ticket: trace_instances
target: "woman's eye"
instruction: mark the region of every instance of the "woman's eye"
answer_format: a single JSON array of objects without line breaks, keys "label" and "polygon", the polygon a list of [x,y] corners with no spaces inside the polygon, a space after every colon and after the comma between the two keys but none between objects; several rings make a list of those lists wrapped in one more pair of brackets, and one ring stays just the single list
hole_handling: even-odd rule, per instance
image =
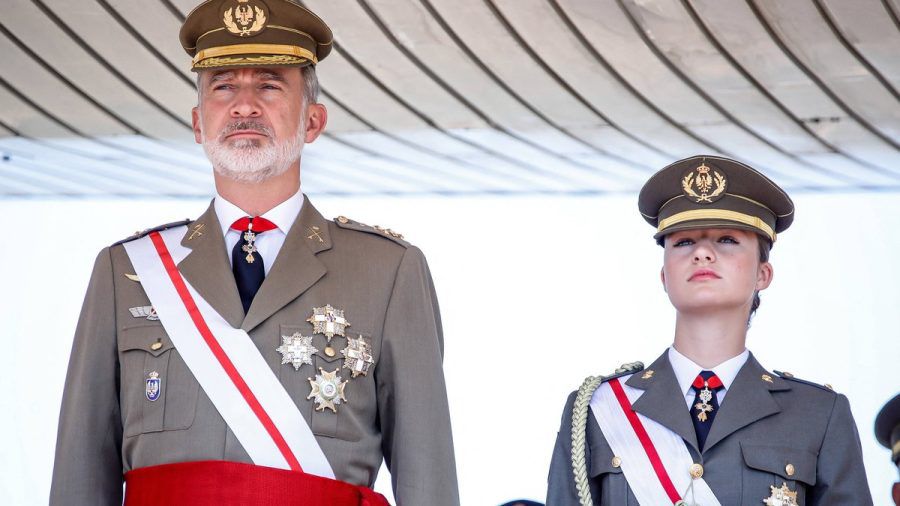
[{"label": "woman's eye", "polygon": [[693,244],[693,240],[685,238],[683,239],[677,240],[674,245],[676,247],[684,246],[688,245]]},{"label": "woman's eye", "polygon": [[724,236],[719,239],[719,242],[733,244],[739,244],[737,240],[730,236]]}]

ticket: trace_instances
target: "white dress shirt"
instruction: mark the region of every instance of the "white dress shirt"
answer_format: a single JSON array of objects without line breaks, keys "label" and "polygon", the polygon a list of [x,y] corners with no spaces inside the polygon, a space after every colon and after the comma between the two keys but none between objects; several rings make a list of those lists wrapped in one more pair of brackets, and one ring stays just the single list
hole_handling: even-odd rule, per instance
[{"label": "white dress shirt", "polygon": [[705,369],[686,357],[671,346],[668,352],[668,356],[680,388],[684,395],[686,404],[690,410],[696,394],[692,387],[693,382],[702,370],[711,370],[722,381],[724,388],[717,391],[717,400],[720,406],[730,386],[749,357],[749,351],[745,348],[742,353],[710,369]]},{"label": "white dress shirt", "polygon": [[[258,233],[255,242],[257,251],[263,260],[265,273],[267,276],[285,240],[287,234],[299,214],[304,201],[302,191],[298,189],[297,193],[262,215],[262,217],[272,222],[278,228],[262,233]],[[220,223],[225,241],[227,257],[232,261],[232,251],[235,245],[240,239],[241,232],[229,228],[235,221],[244,217],[248,217],[250,215],[217,193],[214,202],[214,209]]]}]

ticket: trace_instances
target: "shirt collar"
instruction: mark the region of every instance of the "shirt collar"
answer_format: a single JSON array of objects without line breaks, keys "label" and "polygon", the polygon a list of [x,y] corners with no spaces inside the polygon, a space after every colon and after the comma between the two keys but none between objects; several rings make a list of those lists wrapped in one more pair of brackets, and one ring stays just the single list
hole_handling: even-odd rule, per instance
[{"label": "shirt collar", "polygon": [[[280,231],[286,235],[298,216],[304,202],[304,198],[302,190],[298,189],[296,193],[272,209],[262,215],[262,216],[276,225]],[[222,229],[223,237],[227,234],[232,223],[239,219],[249,215],[234,204],[228,201],[217,192],[214,202],[214,208]]]},{"label": "shirt collar", "polygon": [[[672,345],[668,352],[668,357],[682,392],[686,395],[691,391],[691,385],[697,376],[704,368],[694,362],[679,352]],[[749,350],[745,349],[740,354],[721,363],[711,369],[722,382],[726,391],[734,380],[738,373],[749,357]]]}]

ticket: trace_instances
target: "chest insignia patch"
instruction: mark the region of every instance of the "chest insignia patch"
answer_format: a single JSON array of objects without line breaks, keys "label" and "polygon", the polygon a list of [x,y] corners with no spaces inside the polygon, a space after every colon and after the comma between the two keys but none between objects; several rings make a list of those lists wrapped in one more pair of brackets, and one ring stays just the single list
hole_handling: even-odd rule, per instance
[{"label": "chest insignia patch", "polygon": [[770,496],[762,501],[767,506],[798,506],[797,497],[797,492],[790,490],[784,481],[783,484],[779,489],[774,486],[770,486],[771,492]]},{"label": "chest insignia patch", "polygon": [[134,318],[145,318],[150,321],[158,321],[159,319],[155,309],[151,306],[141,306],[137,307],[128,308],[131,314]]},{"label": "chest insignia patch", "polygon": [[157,370],[149,373],[147,378],[145,381],[145,394],[147,399],[152,402],[158,400],[161,394],[161,383],[162,381]]}]

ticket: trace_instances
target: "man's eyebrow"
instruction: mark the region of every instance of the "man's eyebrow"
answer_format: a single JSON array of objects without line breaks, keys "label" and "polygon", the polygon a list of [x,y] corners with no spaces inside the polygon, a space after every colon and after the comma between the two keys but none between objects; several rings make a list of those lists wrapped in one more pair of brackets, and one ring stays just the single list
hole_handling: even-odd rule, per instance
[{"label": "man's eyebrow", "polygon": [[234,71],[225,71],[221,72],[215,74],[211,76],[210,81],[211,84],[220,81],[228,80],[234,77]]},{"label": "man's eyebrow", "polygon": [[265,80],[284,82],[285,80],[281,74],[265,70],[261,70],[255,73],[255,74],[258,79]]}]

